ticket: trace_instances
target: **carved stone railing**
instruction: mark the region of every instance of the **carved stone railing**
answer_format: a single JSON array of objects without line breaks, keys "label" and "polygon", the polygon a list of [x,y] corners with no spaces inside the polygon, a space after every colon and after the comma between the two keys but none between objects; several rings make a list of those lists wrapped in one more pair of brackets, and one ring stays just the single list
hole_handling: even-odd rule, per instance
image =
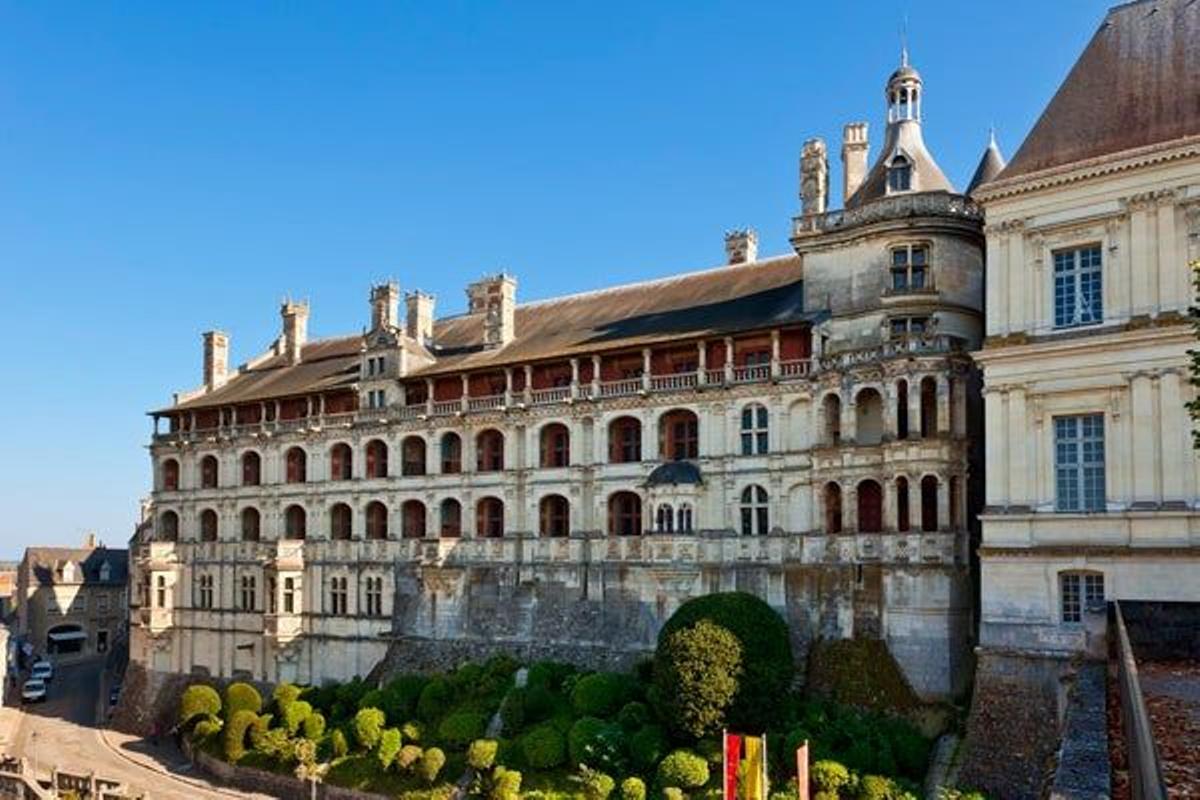
[{"label": "carved stone railing", "polygon": [[599,383],[600,397],[605,398],[612,397],[636,395],[642,390],[643,383],[641,378],[635,378],[622,380],[605,382]]},{"label": "carved stone railing", "polygon": [[664,375],[652,375],[650,381],[651,390],[657,392],[686,390],[695,387],[697,383],[697,376],[695,372],[689,372]]},{"label": "carved stone railing", "polygon": [[830,211],[823,214],[804,215],[793,218],[792,236],[798,238],[841,230],[872,223],[916,216],[931,216],[954,217],[981,222],[983,218],[982,209],[967,196],[945,192],[924,192],[883,198],[855,208]]},{"label": "carved stone railing", "polygon": [[555,387],[531,390],[530,395],[530,401],[532,405],[545,405],[562,402],[566,402],[571,396],[571,386],[562,386],[560,387]]},{"label": "carved stone railing", "polygon": [[818,358],[816,368],[821,371],[846,369],[860,364],[870,363],[905,355],[935,355],[963,351],[962,339],[944,334],[930,334],[922,336],[907,336],[889,340],[870,347],[835,352]]}]

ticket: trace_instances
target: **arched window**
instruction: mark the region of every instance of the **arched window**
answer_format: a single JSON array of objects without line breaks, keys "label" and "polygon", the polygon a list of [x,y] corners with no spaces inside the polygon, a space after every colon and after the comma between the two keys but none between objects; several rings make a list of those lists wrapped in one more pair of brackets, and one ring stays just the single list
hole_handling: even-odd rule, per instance
[{"label": "arched window", "polygon": [[859,532],[868,533],[882,532],[882,489],[879,483],[873,480],[864,480],[859,483],[856,490],[857,498],[858,528]]},{"label": "arched window", "polygon": [[388,510],[381,501],[371,501],[366,508],[366,538],[370,540],[386,540],[388,536]]},{"label": "arched window", "polygon": [[614,463],[631,463],[641,461],[641,443],[642,437],[640,421],[633,417],[624,416],[613,420],[609,426],[609,462]]},{"label": "arched window", "polygon": [[257,486],[261,484],[261,458],[257,452],[253,451],[246,451],[241,458],[242,474],[242,486]]},{"label": "arched window", "polygon": [[902,379],[896,383],[896,405],[897,439],[908,439],[909,431],[908,398],[908,385],[907,381]]},{"label": "arched window", "polygon": [[741,515],[741,535],[766,535],[769,530],[768,494],[763,487],[755,485],[746,486],[741,495],[740,511]]},{"label": "arched window", "polygon": [[883,403],[882,398],[878,391],[872,388],[864,388],[856,395],[856,441],[860,444],[871,445],[878,444],[882,441],[883,433]]},{"label": "arched window", "polygon": [[462,509],[458,500],[449,498],[442,501],[440,508],[440,534],[442,538],[459,538],[461,534]]},{"label": "arched window", "polygon": [[641,499],[636,493],[628,491],[619,491],[611,495],[608,502],[609,530],[609,535],[630,536],[642,535],[642,520]]},{"label": "arched window", "polygon": [[403,503],[401,508],[402,516],[402,538],[424,538],[426,531],[426,509],[422,502],[415,500],[408,500]]},{"label": "arched window", "polygon": [[259,541],[261,537],[261,516],[257,509],[250,507],[246,507],[241,513],[241,537],[243,541],[254,542]]},{"label": "arched window", "polygon": [[833,534],[842,532],[843,526],[842,499],[841,486],[834,482],[830,482],[825,486],[824,494],[825,528],[827,533]]},{"label": "arched window", "polygon": [[330,449],[330,479],[336,481],[351,480],[353,472],[353,455],[350,446],[345,443],[337,443]]},{"label": "arched window", "polygon": [[352,539],[353,515],[350,506],[344,503],[336,503],[330,509],[330,539],[335,540],[348,540]]},{"label": "arched window", "polygon": [[557,468],[569,466],[569,444],[570,436],[568,428],[560,423],[551,423],[542,428],[540,434],[540,466],[544,468]]},{"label": "arched window", "polygon": [[402,476],[422,476],[426,474],[426,447],[425,440],[419,436],[407,436],[402,443]]},{"label": "arched window", "polygon": [[837,394],[831,393],[826,395],[822,403],[822,409],[824,421],[823,440],[826,445],[836,445],[840,443],[841,431],[841,400]]},{"label": "arched window", "polygon": [[766,407],[757,403],[752,403],[742,408],[741,425],[741,455],[759,455],[768,453],[768,412]]},{"label": "arched window", "polygon": [[206,509],[201,512],[199,519],[200,527],[200,540],[206,542],[215,542],[218,538],[218,520],[216,512],[211,509]]},{"label": "arched window", "polygon": [[897,501],[897,530],[901,532],[906,532],[910,530],[910,514],[909,485],[906,477],[900,476],[895,481]]},{"label": "arched window", "polygon": [[477,449],[477,471],[482,472],[500,471],[504,469],[504,435],[494,429],[488,429],[479,434],[476,441]]},{"label": "arched window", "polygon": [[462,471],[462,446],[461,439],[457,434],[450,432],[443,435],[440,442],[441,472],[445,474],[456,474]]},{"label": "arched window", "polygon": [[306,512],[300,505],[292,505],[287,508],[285,514],[285,538],[291,540],[302,540],[306,538]]},{"label": "arched window", "polygon": [[925,438],[935,436],[937,428],[937,387],[934,378],[927,376],[920,381],[920,417],[921,436]]},{"label": "arched window", "polygon": [[554,537],[566,537],[569,533],[569,501],[561,495],[549,495],[542,498],[539,504],[540,535]]},{"label": "arched window", "polygon": [[366,478],[371,479],[388,477],[388,449],[386,444],[378,439],[373,439],[366,444]]},{"label": "arched window", "polygon": [[680,505],[677,514],[677,531],[681,533],[689,533],[693,532],[693,511],[691,506],[685,503]]},{"label": "arched window", "polygon": [[888,170],[888,182],[889,190],[895,192],[909,191],[911,187],[911,177],[912,170],[910,161],[904,155],[897,155],[892,160]]},{"label": "arched window", "polygon": [[504,509],[502,501],[493,497],[485,497],[478,502],[476,512],[476,535],[481,538],[502,538],[504,534]]},{"label": "arched window", "polygon": [[217,488],[218,484],[218,462],[216,457],[212,455],[207,455],[202,458],[200,463],[201,481],[201,489]]},{"label": "arched window", "polygon": [[933,532],[938,530],[938,501],[939,481],[934,475],[927,475],[922,478],[920,485],[921,499],[921,521],[922,531]]},{"label": "arched window", "polygon": [[698,439],[699,423],[695,413],[685,409],[669,411],[661,417],[659,423],[659,455],[662,460],[682,460],[698,458]]},{"label": "arched window", "polygon": [[162,486],[164,491],[177,491],[179,488],[179,462],[174,459],[166,459],[162,464]]},{"label": "arched window", "polygon": [[178,516],[175,511],[167,510],[160,517],[159,534],[158,538],[162,541],[166,541],[173,542],[178,540],[178,529],[179,523]]},{"label": "arched window", "polygon": [[664,503],[659,505],[655,512],[655,531],[663,533],[673,533],[675,520],[673,507],[669,504]]},{"label": "arched window", "polygon": [[287,451],[285,458],[285,465],[286,471],[285,478],[287,483],[301,483],[306,482],[307,478],[306,473],[306,454],[304,450],[298,447],[293,447]]}]

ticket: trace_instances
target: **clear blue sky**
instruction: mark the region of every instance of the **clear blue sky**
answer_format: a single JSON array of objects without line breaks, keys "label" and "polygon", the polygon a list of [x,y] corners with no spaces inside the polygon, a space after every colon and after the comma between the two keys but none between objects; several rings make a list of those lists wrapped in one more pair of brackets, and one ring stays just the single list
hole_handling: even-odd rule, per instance
[{"label": "clear blue sky", "polygon": [[439,314],[463,310],[463,286],[484,272],[506,267],[519,278],[519,297],[530,299],[714,265],[722,259],[722,232],[737,225],[758,228],[764,254],[785,252],[788,220],[797,209],[797,157],[804,138],[823,136],[836,160],[842,123],[865,118],[876,146],[881,139],[884,81],[897,62],[898,30],[907,13],[911,54],[926,81],[925,138],[951,180],[963,187],[995,123],[1004,153],[1011,156],[1110,5],[1092,0],[781,2],[382,2],[28,3],[0,0],[0,340],[3,358],[0,558],[16,558],[29,543],[73,543],[91,529],[112,545],[127,540],[149,480],[147,411],[200,380],[202,330],[219,326],[230,333],[236,363],[261,350],[278,333],[278,302],[285,293],[311,301],[310,336],[358,331],[368,319],[367,286],[384,277],[437,293]]}]

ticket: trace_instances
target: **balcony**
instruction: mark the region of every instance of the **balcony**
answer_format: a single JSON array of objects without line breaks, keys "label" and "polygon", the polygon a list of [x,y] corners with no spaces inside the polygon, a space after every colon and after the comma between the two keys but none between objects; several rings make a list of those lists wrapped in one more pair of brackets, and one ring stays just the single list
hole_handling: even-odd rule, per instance
[{"label": "balcony", "polygon": [[888,221],[912,217],[948,217],[980,222],[984,219],[982,209],[968,197],[947,192],[924,192],[916,194],[907,194],[884,198],[853,209],[841,209],[820,214],[804,215],[793,218],[792,235],[793,240],[831,233],[877,222]]}]

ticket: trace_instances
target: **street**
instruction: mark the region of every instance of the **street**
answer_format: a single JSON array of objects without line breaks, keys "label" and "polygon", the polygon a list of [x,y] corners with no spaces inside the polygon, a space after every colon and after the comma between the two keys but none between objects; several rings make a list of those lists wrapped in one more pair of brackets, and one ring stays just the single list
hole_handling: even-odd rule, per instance
[{"label": "street", "polygon": [[97,775],[122,781],[131,789],[156,799],[178,800],[256,796],[218,787],[193,772],[190,763],[166,740],[157,748],[148,741],[114,731],[103,730],[95,724],[104,717],[108,701],[108,688],[102,658],[58,667],[45,702],[20,707],[19,721],[12,739],[15,754],[24,756],[39,775],[48,775],[52,765],[74,774],[94,771]]}]

